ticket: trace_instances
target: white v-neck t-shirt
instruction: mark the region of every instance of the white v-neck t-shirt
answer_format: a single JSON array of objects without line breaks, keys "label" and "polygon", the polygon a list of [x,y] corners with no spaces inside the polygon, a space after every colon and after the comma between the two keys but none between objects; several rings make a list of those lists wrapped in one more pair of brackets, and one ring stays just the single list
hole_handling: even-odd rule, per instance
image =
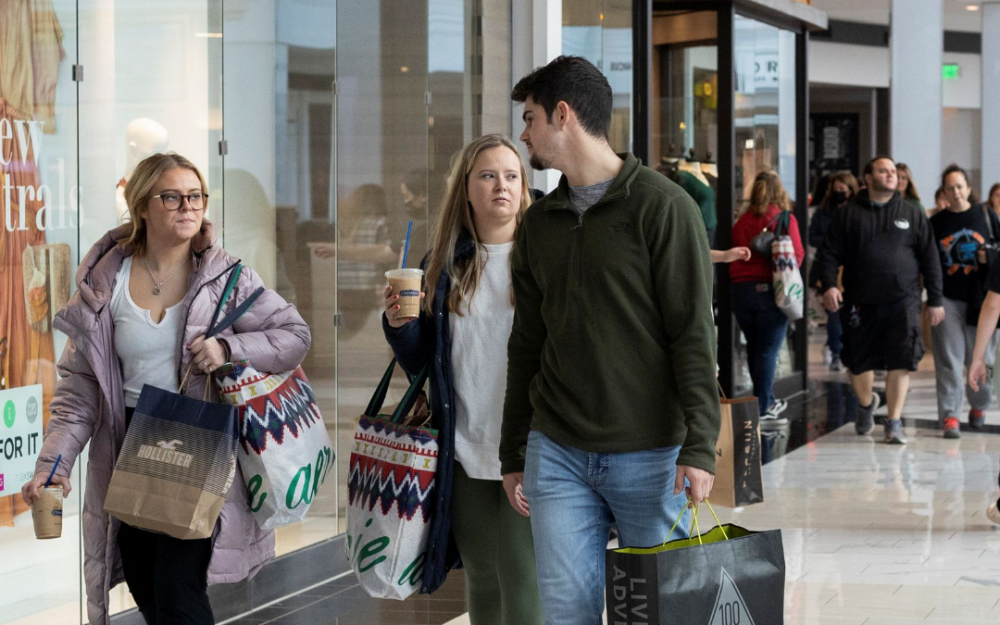
[{"label": "white v-neck t-shirt", "polygon": [[462,302],[463,317],[449,312],[449,320],[452,336],[451,357],[455,397],[456,432],[455,437],[456,457],[470,478],[484,480],[502,480],[499,447],[507,373],[507,344],[512,328],[514,309],[511,298],[510,254],[514,243],[483,245],[479,253],[487,261],[480,278],[480,283],[470,302]]},{"label": "white v-neck t-shirt", "polygon": [[114,345],[122,366],[126,407],[134,408],[137,404],[142,387],[147,384],[172,392],[178,392],[177,365],[176,360],[183,332],[183,301],[167,309],[163,319],[158,323],[154,322],[149,311],[139,307],[130,296],[129,285],[133,256],[128,256],[117,274],[110,305],[114,323]]}]

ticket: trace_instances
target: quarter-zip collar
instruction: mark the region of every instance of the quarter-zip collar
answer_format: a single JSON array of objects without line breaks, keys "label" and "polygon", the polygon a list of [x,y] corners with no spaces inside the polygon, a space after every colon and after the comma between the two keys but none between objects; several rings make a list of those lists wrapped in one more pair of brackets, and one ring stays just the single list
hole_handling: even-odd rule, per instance
[{"label": "quarter-zip collar", "polygon": [[[631,153],[621,153],[617,155],[624,161],[623,166],[602,198],[596,203],[591,208],[610,201],[628,197],[630,192],[630,186],[640,171],[641,161]],[[562,175],[555,191],[544,205],[544,211],[561,209],[574,210],[569,197],[569,184],[566,176]]]}]

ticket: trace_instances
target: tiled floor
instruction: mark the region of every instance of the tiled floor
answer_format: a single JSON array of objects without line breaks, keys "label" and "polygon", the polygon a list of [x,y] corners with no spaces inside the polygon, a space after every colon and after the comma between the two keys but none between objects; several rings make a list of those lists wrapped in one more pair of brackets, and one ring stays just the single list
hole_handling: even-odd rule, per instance
[{"label": "tiled floor", "polygon": [[227,625],[440,625],[465,614],[464,578],[462,573],[450,575],[446,584],[431,596],[424,595],[414,596],[402,602],[370,599],[351,574],[299,594],[245,616],[219,624]]},{"label": "tiled floor", "polygon": [[[880,443],[878,436],[857,436],[852,428],[857,406],[844,374],[823,372],[816,345],[812,349],[812,367],[817,372],[809,393],[791,399],[787,423],[763,425],[765,503],[743,509],[718,511],[723,522],[731,521],[752,529],[782,529],[786,563],[785,625],[908,625],[939,623],[953,625],[1000,623],[1000,530],[984,517],[985,508],[996,495],[1000,452],[1000,411],[987,411],[987,433],[963,432],[962,440],[943,440],[937,430],[933,369],[929,355],[914,378],[905,412],[909,445],[894,448]],[[311,625],[424,624],[465,625],[463,575],[453,571],[446,586],[435,595],[414,597],[401,603],[368,599],[350,575],[229,623],[242,625],[307,623]]]}]

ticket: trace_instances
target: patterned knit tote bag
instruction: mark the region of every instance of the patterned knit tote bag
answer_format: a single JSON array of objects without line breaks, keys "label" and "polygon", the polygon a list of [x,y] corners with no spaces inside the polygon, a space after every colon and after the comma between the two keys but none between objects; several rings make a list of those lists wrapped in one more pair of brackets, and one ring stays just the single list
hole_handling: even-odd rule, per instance
[{"label": "patterned knit tote bag", "polygon": [[[402,600],[419,589],[429,536],[438,456],[438,431],[423,426],[430,414],[420,408],[421,390],[427,378],[427,367],[413,379],[401,402],[390,415],[379,414],[396,364],[394,359],[386,371],[372,399],[357,425],[349,466],[347,519],[347,557],[362,587],[373,597]],[[408,419],[413,406],[418,406]]]}]

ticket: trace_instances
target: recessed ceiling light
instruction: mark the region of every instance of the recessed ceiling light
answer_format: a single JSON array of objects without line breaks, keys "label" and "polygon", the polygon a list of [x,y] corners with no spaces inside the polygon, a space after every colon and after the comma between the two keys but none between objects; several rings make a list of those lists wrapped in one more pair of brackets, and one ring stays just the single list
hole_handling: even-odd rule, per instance
[{"label": "recessed ceiling light", "polygon": [[978,6],[980,5],[967,5],[966,8],[967,11],[978,11],[980,7]]}]

